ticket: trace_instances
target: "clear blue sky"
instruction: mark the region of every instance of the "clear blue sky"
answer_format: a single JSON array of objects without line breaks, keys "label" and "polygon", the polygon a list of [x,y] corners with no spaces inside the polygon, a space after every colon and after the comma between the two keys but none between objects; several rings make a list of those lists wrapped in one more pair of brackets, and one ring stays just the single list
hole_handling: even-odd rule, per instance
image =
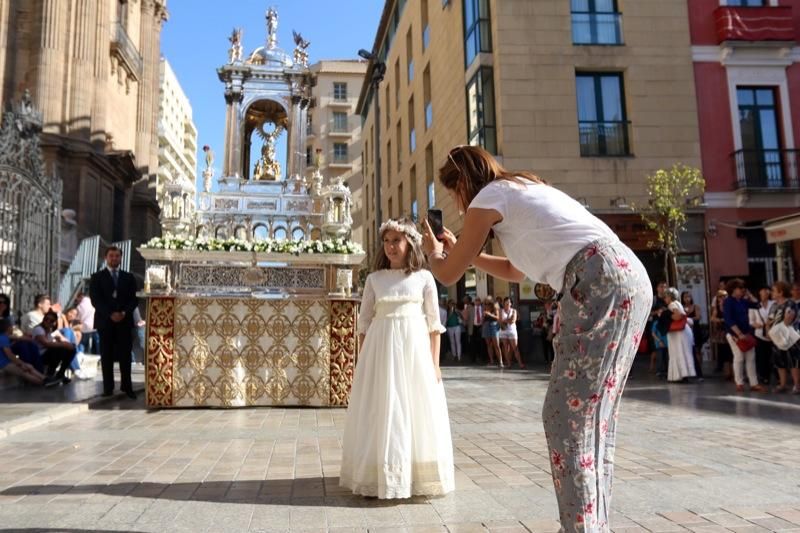
[{"label": "clear blue sky", "polygon": [[[218,178],[223,150],[225,103],[223,93],[224,88],[217,76],[216,69],[227,62],[229,44],[228,39],[234,26],[243,28],[244,55],[265,44],[266,36],[265,12],[272,4],[279,12],[278,36],[280,47],[290,53],[294,47],[291,30],[298,30],[310,43],[310,63],[325,59],[357,58],[358,48],[371,49],[383,5],[381,0],[258,0],[218,0],[198,2],[190,0],[171,0],[167,3],[170,16],[163,29],[161,44],[162,55],[169,61],[192,105],[194,121],[198,130],[198,150],[206,143],[212,147],[216,155],[215,165]],[[198,151],[199,172],[204,165],[203,152]]]}]

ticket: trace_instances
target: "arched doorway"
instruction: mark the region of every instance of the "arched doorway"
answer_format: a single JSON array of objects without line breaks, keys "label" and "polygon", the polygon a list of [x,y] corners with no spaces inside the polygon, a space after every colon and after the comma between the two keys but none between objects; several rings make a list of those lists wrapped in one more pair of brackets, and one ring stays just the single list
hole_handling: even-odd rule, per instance
[{"label": "arched doorway", "polygon": [[279,103],[272,100],[264,99],[253,102],[247,109],[245,115],[243,136],[244,142],[243,166],[241,175],[250,180],[257,181],[279,181],[287,175],[287,135],[286,130],[289,123],[285,108]]}]

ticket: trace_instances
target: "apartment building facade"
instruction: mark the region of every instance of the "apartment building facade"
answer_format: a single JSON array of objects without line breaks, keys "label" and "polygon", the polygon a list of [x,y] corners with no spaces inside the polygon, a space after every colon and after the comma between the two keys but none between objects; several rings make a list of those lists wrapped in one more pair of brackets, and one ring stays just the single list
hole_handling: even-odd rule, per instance
[{"label": "apartment building facade", "polygon": [[351,60],[324,60],[316,63],[310,67],[314,81],[312,92],[313,104],[308,114],[306,160],[309,175],[317,166],[326,178],[341,176],[351,189],[355,208],[353,212],[353,231],[352,238],[357,242],[363,242],[363,219],[361,206],[363,202],[363,176],[361,167],[362,140],[361,120],[355,112],[355,107],[367,67],[365,61]]},{"label": "apartment building facade", "polygon": [[[466,143],[484,146],[508,168],[532,170],[553,185],[578,199],[608,223],[645,261],[654,277],[660,276],[662,262],[648,245],[652,238],[630,206],[647,204],[645,176],[676,163],[700,166],[698,121],[686,2],[599,0],[387,0],[374,42],[375,58],[370,62],[358,104],[364,130],[364,188],[365,244],[374,252],[376,225],[375,187],[379,187],[382,219],[405,214],[421,217],[429,207],[443,208],[446,224],[458,233],[463,219],[447,193],[439,186],[436,174],[451,147]],[[450,296],[472,293],[510,294],[517,288],[470,271],[456,288],[449,288]],[[688,251],[703,254],[702,214],[696,214],[684,244]],[[385,77],[376,90],[371,76],[379,61],[385,64]],[[503,251],[493,242],[493,252]]]},{"label": "apartment building facade", "polygon": [[192,117],[192,107],[171,66],[165,58],[161,58],[160,69],[160,87],[158,137],[159,149],[158,184],[157,191],[161,213],[162,231],[177,234],[190,226],[195,209],[197,186],[197,143],[198,133]]},{"label": "apartment building facade", "polygon": [[698,102],[702,168],[707,181],[705,224],[707,239],[709,279],[716,280],[737,276],[749,277],[752,285],[768,284],[779,278],[791,280],[796,277],[800,260],[800,243],[769,245],[762,224],[766,220],[796,213],[800,210],[800,158],[797,143],[800,138],[800,21],[800,0],[689,0],[691,40]]}]

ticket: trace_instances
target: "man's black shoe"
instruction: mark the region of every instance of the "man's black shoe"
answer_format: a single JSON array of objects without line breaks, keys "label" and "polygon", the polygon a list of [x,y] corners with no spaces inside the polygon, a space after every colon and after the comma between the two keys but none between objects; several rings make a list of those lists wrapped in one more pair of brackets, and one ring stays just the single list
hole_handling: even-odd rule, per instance
[{"label": "man's black shoe", "polygon": [[137,398],[137,396],[135,392],[131,391],[127,391],[126,394],[127,397],[132,400],[136,400]]},{"label": "man's black shoe", "polygon": [[102,393],[102,397],[109,397],[113,396],[113,391],[105,391]]}]

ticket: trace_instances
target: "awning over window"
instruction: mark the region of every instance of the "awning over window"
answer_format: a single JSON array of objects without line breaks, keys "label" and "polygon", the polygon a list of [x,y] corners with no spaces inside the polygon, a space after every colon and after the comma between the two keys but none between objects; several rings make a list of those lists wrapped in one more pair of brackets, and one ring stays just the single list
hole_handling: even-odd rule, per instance
[{"label": "awning over window", "polygon": [[768,243],[776,243],[794,240],[800,240],[800,213],[795,214],[764,221],[764,229],[766,233]]}]

